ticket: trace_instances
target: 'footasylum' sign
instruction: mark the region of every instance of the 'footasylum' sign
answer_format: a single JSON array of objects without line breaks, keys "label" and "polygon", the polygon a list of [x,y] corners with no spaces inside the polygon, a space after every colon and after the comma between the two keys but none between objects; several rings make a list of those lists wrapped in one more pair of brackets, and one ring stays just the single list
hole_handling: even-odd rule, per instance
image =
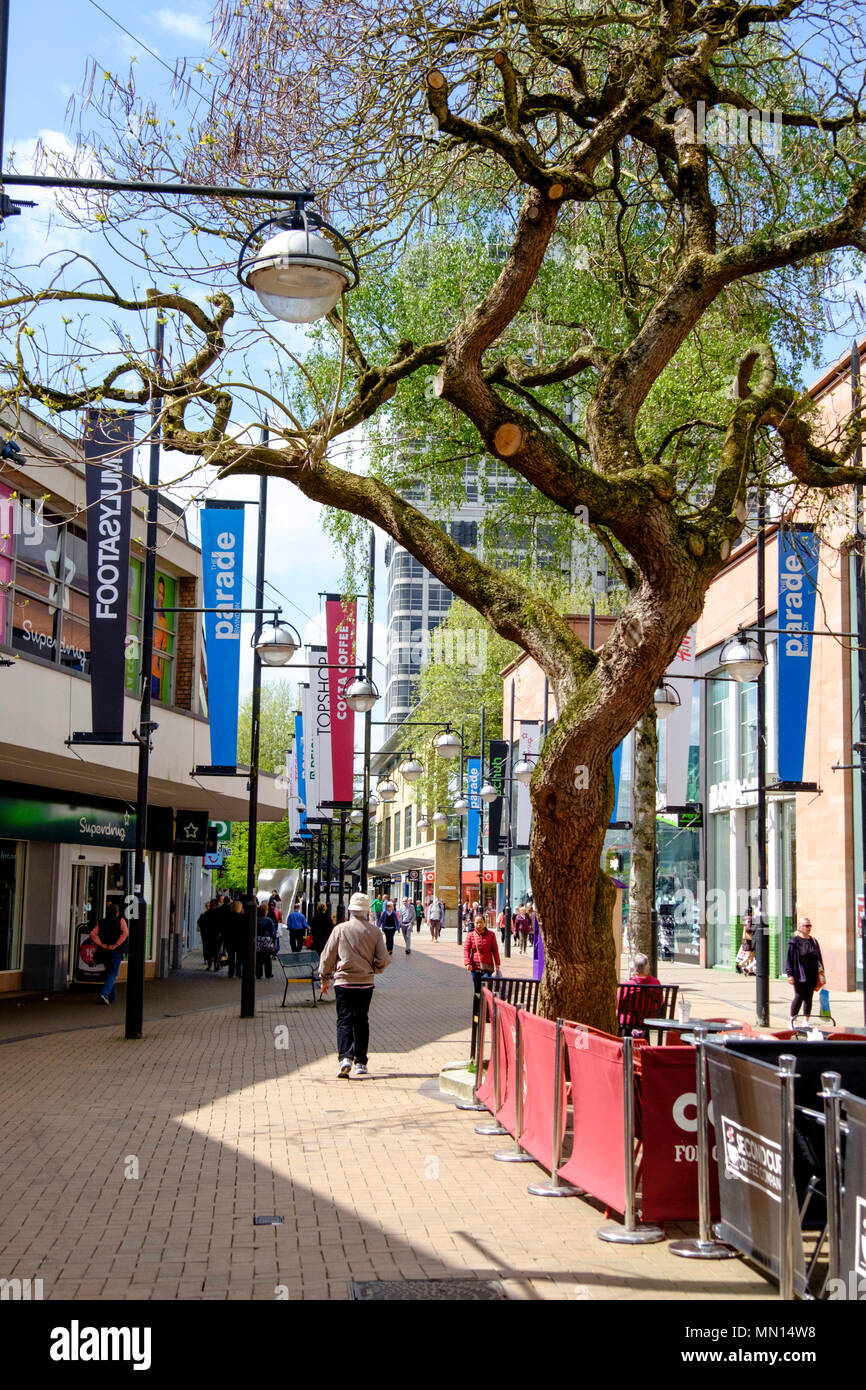
[{"label": "'footasylum' sign", "polygon": [[124,413],[92,410],[88,412],[85,439],[90,652],[92,722],[94,734],[119,741],[123,736],[130,545],[131,503],[133,468],[134,417]]}]

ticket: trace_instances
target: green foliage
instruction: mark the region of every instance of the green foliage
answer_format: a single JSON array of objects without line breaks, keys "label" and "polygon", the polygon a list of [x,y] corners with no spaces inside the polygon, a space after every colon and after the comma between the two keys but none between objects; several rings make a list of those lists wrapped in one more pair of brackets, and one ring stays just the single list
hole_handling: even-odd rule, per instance
[{"label": "green foliage", "polygon": [[[295,685],[284,679],[262,683],[260,709],[259,770],[277,773],[285,772],[285,758],[294,737],[294,715],[298,707],[298,691]],[[239,713],[238,738],[238,762],[249,764],[252,718],[252,695],[250,692],[241,703]]]}]

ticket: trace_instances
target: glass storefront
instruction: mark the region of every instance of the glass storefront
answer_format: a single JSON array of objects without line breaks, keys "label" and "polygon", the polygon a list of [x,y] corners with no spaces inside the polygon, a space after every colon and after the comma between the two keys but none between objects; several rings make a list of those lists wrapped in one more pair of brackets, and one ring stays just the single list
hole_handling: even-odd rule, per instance
[{"label": "glass storefront", "polygon": [[21,938],[24,873],[26,846],[22,841],[0,840],[0,971],[17,970],[21,968]]}]

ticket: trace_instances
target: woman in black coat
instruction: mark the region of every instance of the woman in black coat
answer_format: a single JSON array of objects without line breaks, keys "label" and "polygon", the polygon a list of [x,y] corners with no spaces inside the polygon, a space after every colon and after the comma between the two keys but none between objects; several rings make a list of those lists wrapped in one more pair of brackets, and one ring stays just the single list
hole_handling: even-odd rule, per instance
[{"label": "woman in black coat", "polygon": [[320,957],[334,926],[330,911],[324,902],[319,902],[316,907],[310,927],[312,938],[312,948]]},{"label": "woman in black coat", "polygon": [[801,1007],[807,1024],[809,1024],[814,990],[824,980],[823,961],[819,943],[811,936],[812,924],[806,917],[800,919],[796,932],[790,939],[788,946],[786,972],[789,982],[794,987],[794,995],[791,1007],[791,1021],[795,1019]]}]

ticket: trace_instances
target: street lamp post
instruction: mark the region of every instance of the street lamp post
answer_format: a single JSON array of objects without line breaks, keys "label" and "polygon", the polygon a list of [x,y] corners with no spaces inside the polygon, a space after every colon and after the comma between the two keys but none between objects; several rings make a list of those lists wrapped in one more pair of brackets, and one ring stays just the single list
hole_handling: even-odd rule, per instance
[{"label": "street lamp post", "polygon": [[[136,808],[136,835],[133,890],[135,912],[129,924],[129,947],[125,1020],[125,1037],[130,1040],[142,1038],[146,939],[145,855],[146,851],[150,740],[153,727],[151,719],[151,684],[155,606],[155,581],[159,492],[161,396],[154,390],[151,396],[151,427],[145,546],[144,586],[140,656],[141,699],[139,725],[136,736],[139,747]],[[161,370],[164,341],[164,322],[158,310],[155,330],[154,351],[156,373]]]},{"label": "street lamp post", "polygon": [[[254,647],[253,660],[249,792],[248,849],[245,913],[246,917],[246,936],[241,988],[241,1018],[252,1018],[255,1013],[255,962],[257,926],[256,864],[260,730],[261,681],[262,662],[258,652]],[[264,578],[267,502],[267,474],[260,478],[258,519],[255,606],[261,610],[264,600]],[[262,429],[262,444],[267,443],[267,429]]]}]

